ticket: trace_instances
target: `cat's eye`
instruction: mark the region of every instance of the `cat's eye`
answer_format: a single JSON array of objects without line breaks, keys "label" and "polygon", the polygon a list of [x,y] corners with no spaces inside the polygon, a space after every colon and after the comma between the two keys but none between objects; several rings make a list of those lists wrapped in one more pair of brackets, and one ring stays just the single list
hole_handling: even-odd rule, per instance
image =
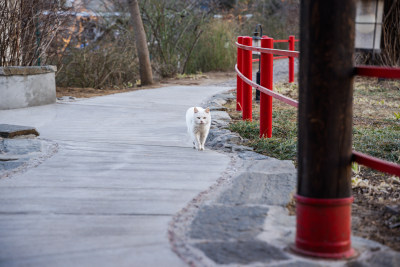
[{"label": "cat's eye", "polygon": [[201,117],[197,117],[197,119],[201,119]]},{"label": "cat's eye", "polygon": [[206,119],[206,117],[203,117],[203,119]]}]

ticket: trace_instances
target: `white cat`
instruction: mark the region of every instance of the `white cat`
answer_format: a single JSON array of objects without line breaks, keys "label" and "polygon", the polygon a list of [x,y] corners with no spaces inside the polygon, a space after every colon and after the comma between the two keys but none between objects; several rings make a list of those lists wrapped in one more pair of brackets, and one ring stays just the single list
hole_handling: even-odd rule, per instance
[{"label": "white cat", "polygon": [[188,132],[193,142],[194,148],[200,150],[204,150],[204,145],[210,129],[211,121],[211,114],[209,108],[204,109],[200,107],[192,107],[187,110],[186,115],[186,121]]}]

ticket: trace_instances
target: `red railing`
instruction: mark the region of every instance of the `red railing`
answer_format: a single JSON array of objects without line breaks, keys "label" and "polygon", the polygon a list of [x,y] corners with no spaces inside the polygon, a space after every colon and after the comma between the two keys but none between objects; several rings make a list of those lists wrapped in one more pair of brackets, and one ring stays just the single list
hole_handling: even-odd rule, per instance
[{"label": "red railing", "polygon": [[[261,41],[261,47],[253,47],[251,37],[240,36],[236,44],[238,51],[238,59],[235,68],[237,75],[237,110],[242,111],[242,115],[243,120],[252,120],[252,87],[260,91],[260,137],[265,137],[270,138],[272,135],[272,97],[284,102],[294,107],[298,107],[298,101],[292,99],[283,95],[273,92],[273,59],[289,57],[289,82],[294,82],[294,58],[299,57],[299,52],[294,50],[295,41],[294,36],[290,36],[288,40],[275,40],[264,36]],[[400,165],[380,159],[356,151],[352,151],[352,161],[368,167],[400,177]],[[370,66],[358,66],[354,68],[354,75],[396,79],[400,79],[400,68],[394,68]],[[256,52],[260,52],[261,56],[260,69],[260,85],[252,81],[252,63],[258,61],[252,60],[251,51]],[[289,50],[283,50],[273,49],[273,43],[279,43],[282,42],[289,42]],[[277,54],[279,57],[272,56]]]}]

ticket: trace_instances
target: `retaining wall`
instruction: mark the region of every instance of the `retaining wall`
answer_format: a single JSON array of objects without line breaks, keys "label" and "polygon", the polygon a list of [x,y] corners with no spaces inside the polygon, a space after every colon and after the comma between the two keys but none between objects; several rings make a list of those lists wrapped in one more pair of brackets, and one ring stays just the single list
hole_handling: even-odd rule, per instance
[{"label": "retaining wall", "polygon": [[12,109],[28,107],[42,105],[51,104],[56,102],[56,91],[55,78],[56,66],[33,66],[31,67],[0,67],[0,110]]}]

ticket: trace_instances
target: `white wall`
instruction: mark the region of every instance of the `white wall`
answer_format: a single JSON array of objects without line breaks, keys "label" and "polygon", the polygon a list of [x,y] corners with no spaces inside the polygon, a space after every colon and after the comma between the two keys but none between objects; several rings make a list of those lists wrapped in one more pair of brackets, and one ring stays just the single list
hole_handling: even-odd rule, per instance
[{"label": "white wall", "polygon": [[[56,101],[55,71],[50,71],[47,69],[44,71],[38,71],[39,67],[19,67],[17,71],[3,71],[5,68],[10,69],[6,67],[4,68],[0,68],[0,110],[21,108],[55,103]],[[30,68],[35,68],[34,72],[27,70]]]}]

